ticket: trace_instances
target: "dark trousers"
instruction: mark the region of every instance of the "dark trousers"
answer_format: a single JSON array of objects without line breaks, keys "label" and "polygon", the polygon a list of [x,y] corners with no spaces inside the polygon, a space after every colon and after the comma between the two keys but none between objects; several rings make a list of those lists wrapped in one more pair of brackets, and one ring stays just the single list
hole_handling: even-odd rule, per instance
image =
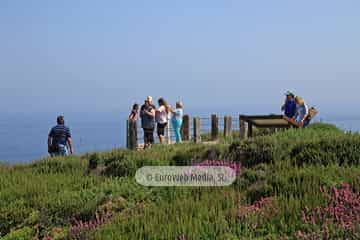
[{"label": "dark trousers", "polygon": [[153,144],[154,142],[154,128],[143,128],[144,132],[144,143],[147,144]]}]

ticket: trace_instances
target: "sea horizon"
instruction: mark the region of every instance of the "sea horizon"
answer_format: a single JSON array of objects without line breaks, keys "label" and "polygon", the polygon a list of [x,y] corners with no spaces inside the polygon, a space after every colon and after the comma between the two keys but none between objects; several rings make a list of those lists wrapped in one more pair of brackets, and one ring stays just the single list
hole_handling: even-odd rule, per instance
[{"label": "sea horizon", "polygon": [[[27,113],[4,113],[0,119],[0,163],[25,163],[40,159],[47,156],[47,136],[51,127],[55,125],[56,113]],[[74,112],[65,114],[66,125],[70,126],[75,149],[75,154],[80,154],[88,152],[107,151],[116,148],[126,148],[126,122],[128,113],[117,111],[105,111],[103,112]],[[348,131],[356,132],[360,131],[360,116],[347,115],[331,116],[328,117],[320,114],[313,122],[319,121],[334,124],[341,129]],[[191,116],[210,117],[211,114],[216,113],[220,116],[228,115],[237,116],[237,113],[230,114],[231,111],[205,111],[201,112],[189,109],[186,113]],[[140,130],[139,136],[141,139],[142,133]]]}]

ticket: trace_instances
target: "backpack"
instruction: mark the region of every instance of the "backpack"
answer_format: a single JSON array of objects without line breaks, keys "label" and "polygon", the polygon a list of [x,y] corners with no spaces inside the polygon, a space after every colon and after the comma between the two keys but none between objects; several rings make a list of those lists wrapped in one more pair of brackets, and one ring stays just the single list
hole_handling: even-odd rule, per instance
[{"label": "backpack", "polygon": [[311,107],[309,110],[309,114],[308,118],[311,119],[313,119],[318,113],[317,109],[315,107]]}]

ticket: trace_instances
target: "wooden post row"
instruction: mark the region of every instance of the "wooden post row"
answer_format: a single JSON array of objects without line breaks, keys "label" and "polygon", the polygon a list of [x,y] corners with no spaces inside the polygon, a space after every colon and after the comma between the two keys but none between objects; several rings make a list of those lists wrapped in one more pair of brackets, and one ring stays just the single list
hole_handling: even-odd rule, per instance
[{"label": "wooden post row", "polygon": [[200,119],[199,117],[195,117],[193,120],[193,138],[195,143],[197,143],[201,142],[201,126]]},{"label": "wooden post row", "polygon": [[184,141],[188,141],[190,138],[190,119],[189,115],[185,115],[184,114],[181,128],[181,132],[182,140]]},{"label": "wooden post row", "polygon": [[232,117],[230,116],[225,116],[224,119],[224,136],[225,138],[230,137],[231,137],[232,133]]},{"label": "wooden post row", "polygon": [[218,137],[219,132],[218,123],[218,118],[216,114],[212,114],[211,117],[211,136],[212,140],[216,140]]},{"label": "wooden post row", "polygon": [[247,138],[247,128],[245,120],[241,118],[241,114],[239,117],[239,123],[240,135],[240,139],[244,139]]}]

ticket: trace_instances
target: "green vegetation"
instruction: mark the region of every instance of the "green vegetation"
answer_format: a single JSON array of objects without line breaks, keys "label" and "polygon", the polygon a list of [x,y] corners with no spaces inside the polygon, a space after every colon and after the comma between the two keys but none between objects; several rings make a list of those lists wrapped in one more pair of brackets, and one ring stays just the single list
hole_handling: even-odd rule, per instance
[{"label": "green vegetation", "polygon": [[[222,139],[215,145],[197,144],[186,144],[167,146],[155,146],[144,151],[131,151],[120,149],[102,153],[93,153],[62,158],[48,158],[25,165],[0,165],[0,235],[4,240],[17,239],[205,239],[298,239],[340,238],[359,239],[360,219],[356,218],[360,204],[360,135],[342,132],[332,125],[322,124],[315,124],[307,129],[295,129],[280,132],[270,135],[260,134],[255,138],[239,141],[236,135],[230,140]],[[178,165],[190,165],[204,160],[221,160],[241,163],[242,169],[234,184],[230,187],[206,188],[144,187],[137,184],[133,178],[137,169],[143,166]],[[353,197],[342,211],[349,210],[355,217],[350,220],[346,219],[349,226],[341,226],[331,214],[326,219],[332,220],[325,224],[318,221],[313,224],[303,218],[305,213],[314,218],[311,211],[319,207],[325,211],[334,187],[340,187],[343,182],[351,185],[346,194]]]}]

